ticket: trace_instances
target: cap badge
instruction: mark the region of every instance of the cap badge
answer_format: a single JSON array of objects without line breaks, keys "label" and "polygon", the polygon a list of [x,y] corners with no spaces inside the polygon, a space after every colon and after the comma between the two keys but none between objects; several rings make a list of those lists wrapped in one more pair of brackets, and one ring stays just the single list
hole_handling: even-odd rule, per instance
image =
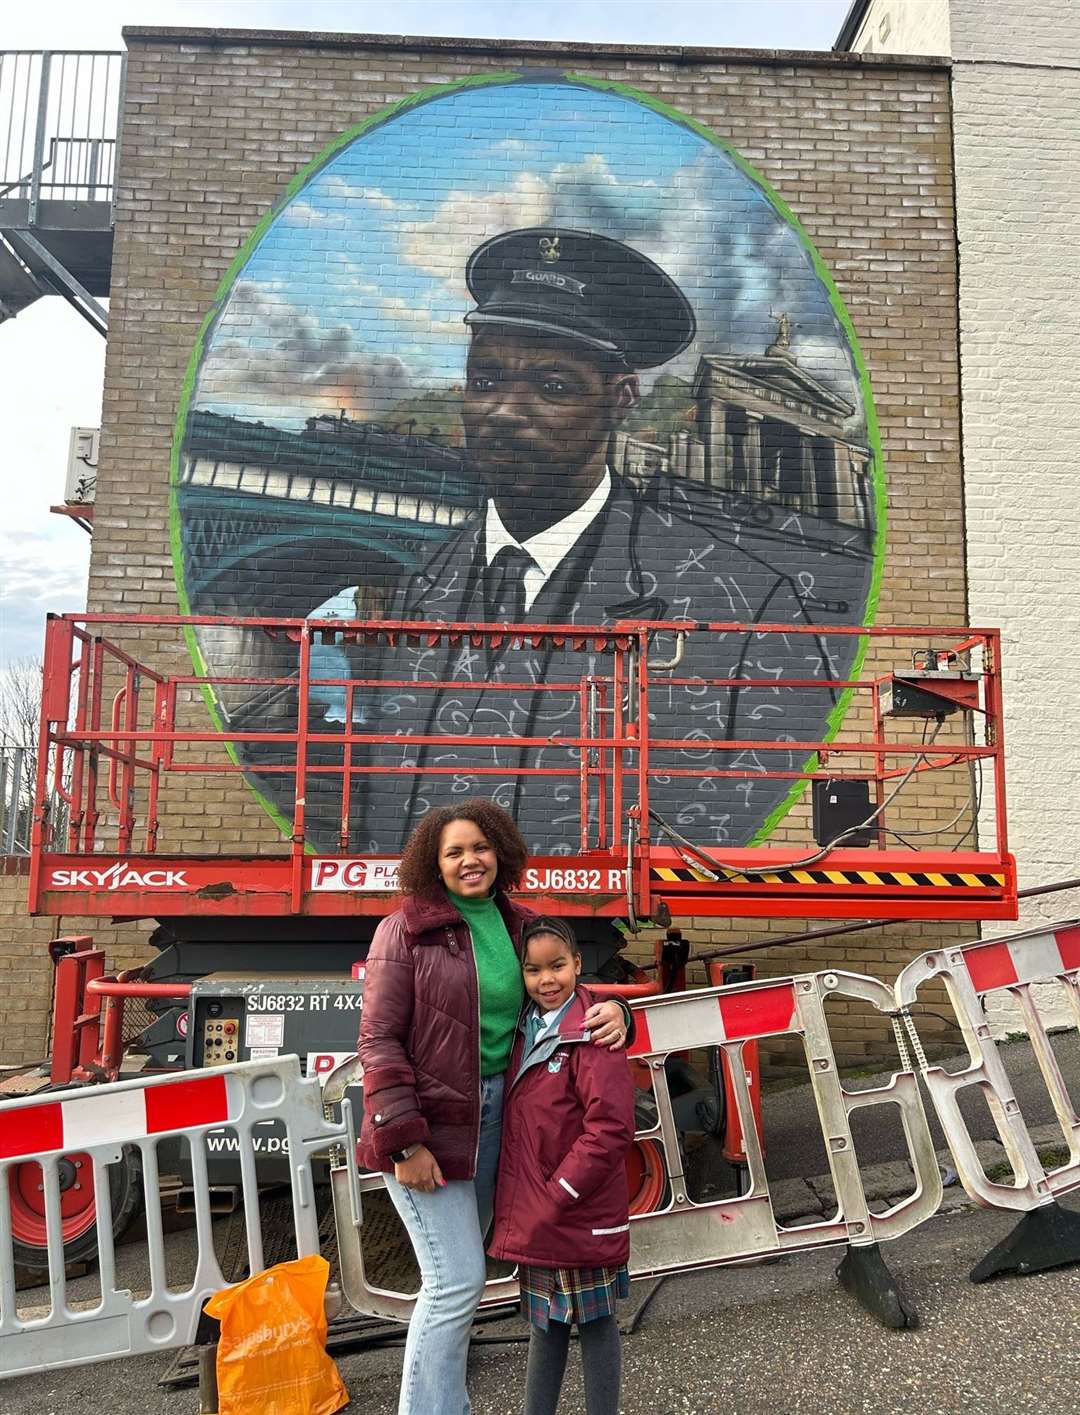
[{"label": "cap badge", "polygon": [[539,242],[539,248],[542,260],[548,264],[554,264],[560,259],[559,242],[559,236],[552,237],[540,237]]}]

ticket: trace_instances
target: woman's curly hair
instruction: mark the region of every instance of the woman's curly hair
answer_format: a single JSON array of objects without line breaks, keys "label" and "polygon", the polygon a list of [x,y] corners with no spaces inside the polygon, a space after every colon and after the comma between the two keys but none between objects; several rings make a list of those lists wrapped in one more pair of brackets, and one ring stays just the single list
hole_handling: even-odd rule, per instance
[{"label": "woman's curly hair", "polygon": [[528,848],[512,817],[495,803],[484,799],[467,799],[458,805],[434,809],[426,815],[410,836],[405,846],[399,868],[398,887],[402,894],[413,895],[428,892],[442,883],[439,867],[439,847],[444,827],[453,821],[464,820],[474,823],[494,849],[498,865],[495,888],[500,891],[512,889],[518,884],[528,859]]}]

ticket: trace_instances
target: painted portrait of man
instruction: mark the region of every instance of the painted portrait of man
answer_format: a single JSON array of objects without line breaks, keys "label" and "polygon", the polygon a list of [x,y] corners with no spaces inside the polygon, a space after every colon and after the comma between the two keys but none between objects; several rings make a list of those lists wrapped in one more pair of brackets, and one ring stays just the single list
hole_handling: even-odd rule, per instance
[{"label": "painted portrait of man", "polygon": [[[724,143],[631,95],[576,78],[527,75],[435,90],[335,144],[265,226],[213,313],[195,363],[175,455],[176,561],[180,601],[201,615],[609,626],[625,620],[790,625],[811,633],[692,632],[677,667],[651,672],[652,807],[678,830],[702,844],[731,846],[765,838],[786,810],[809,752],[793,743],[826,740],[838,729],[859,641],[828,630],[871,618],[881,564],[883,481],[868,382],[842,300],[791,213]],[[305,837],[317,850],[393,853],[432,804],[466,794],[490,795],[514,811],[533,850],[563,854],[581,847],[577,747],[580,679],[611,675],[611,656],[556,646],[483,648],[468,641],[361,646],[344,638],[315,643],[307,714],[318,739],[310,748]],[[294,645],[289,636],[220,623],[193,631],[219,713],[254,790],[287,836],[291,830],[298,694]],[[340,737],[348,716],[353,730],[379,740],[352,747],[352,764],[379,768],[354,777],[343,823]],[[653,635],[650,660],[669,664],[677,652],[672,634]]]},{"label": "painted portrait of man", "polygon": [[[612,448],[623,421],[640,401],[639,371],[660,367],[683,351],[695,336],[695,314],[679,286],[654,261],[622,242],[585,231],[540,227],[502,233],[481,245],[469,259],[465,280],[476,305],[464,317],[471,334],[462,407],[467,461],[485,488],[483,507],[401,588],[393,615],[406,620],[607,625],[623,620],[693,620],[821,626],[821,635],[691,634],[677,674],[657,674],[652,693],[652,735],[687,743],[658,753],[651,803],[658,813],[708,843],[745,843],[790,784],[758,776],[763,769],[796,770],[796,751],[717,753],[694,745],[707,739],[810,740],[840,699],[833,681],[843,677],[855,644],[827,638],[827,624],[848,622],[858,562],[819,551],[811,588],[802,588],[791,568],[803,546],[714,510],[688,479],[644,492],[611,466]],[[570,683],[603,667],[559,648],[485,651],[448,646],[441,650],[403,648],[393,659],[392,674],[417,682],[418,693],[394,695],[380,723],[403,739],[387,756],[403,776],[365,796],[367,822],[379,839],[429,808],[434,782],[415,767],[454,767],[454,790],[489,792],[513,809],[532,849],[555,852],[574,847],[578,828],[576,782],[552,795],[550,778],[530,777],[521,768],[556,761],[558,750],[448,745],[412,747],[417,734],[571,736],[577,733],[577,704],[568,692],[547,697],[491,686],[501,682]],[[670,776],[662,770],[706,762],[746,771],[744,779]],[[706,679],[767,679],[773,687],[713,687]],[[784,677],[812,680],[821,687],[785,688]],[[656,658],[667,658],[672,644],[658,634]],[[503,767],[507,775],[471,772],[478,765]],[[425,687],[439,680],[457,682],[455,689]]]}]

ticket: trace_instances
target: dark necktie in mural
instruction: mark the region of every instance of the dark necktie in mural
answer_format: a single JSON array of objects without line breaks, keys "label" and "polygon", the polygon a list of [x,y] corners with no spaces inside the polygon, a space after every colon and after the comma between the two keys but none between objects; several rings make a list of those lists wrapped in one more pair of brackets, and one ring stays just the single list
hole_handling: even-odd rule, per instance
[{"label": "dark necktie in mural", "polygon": [[[742,844],[767,833],[790,803],[791,781],[760,775],[765,768],[798,772],[807,755],[786,743],[826,738],[838,728],[860,643],[828,628],[872,619],[882,548],[883,479],[867,380],[847,315],[826,270],[782,202],[727,146],[640,95],[590,81],[525,76],[435,89],[338,142],[253,240],[195,363],[176,459],[177,573],[193,612],[603,625],[634,618],[814,626],[814,634],[691,637],[677,676],[652,684],[653,734],[680,744],[657,755],[652,804],[702,844]],[[574,850],[581,830],[576,780],[522,774],[523,766],[574,766],[574,751],[556,744],[579,733],[578,682],[606,664],[556,647],[399,644],[392,653],[326,645],[312,659],[317,676],[365,680],[353,695],[353,727],[391,738],[367,760],[399,769],[354,786],[351,847],[396,851],[419,814],[453,795],[488,794],[514,810],[533,850]],[[203,636],[200,648],[214,674],[288,673],[292,662],[272,640],[241,632]],[[296,722],[296,689],[285,685],[268,694],[222,686],[217,705],[234,730],[289,730]],[[287,821],[293,805],[286,778],[264,772],[288,752],[266,742],[241,748],[254,787]],[[325,775],[308,791],[307,830],[317,848],[337,848],[340,780]],[[311,710],[328,739],[345,723],[345,691],[329,684],[312,688]],[[551,737],[551,747],[469,746],[470,736]],[[677,773],[710,757],[740,776],[697,780]],[[700,743],[735,738],[776,746],[723,754]],[[340,766],[343,750],[330,739],[315,750],[316,765]],[[414,743],[430,734],[453,734],[453,746]]]},{"label": "dark necktie in mural", "polygon": [[531,556],[518,546],[503,546],[495,555],[484,574],[485,618],[495,622],[520,622],[525,618],[526,596],[524,579],[526,571],[536,564]]}]

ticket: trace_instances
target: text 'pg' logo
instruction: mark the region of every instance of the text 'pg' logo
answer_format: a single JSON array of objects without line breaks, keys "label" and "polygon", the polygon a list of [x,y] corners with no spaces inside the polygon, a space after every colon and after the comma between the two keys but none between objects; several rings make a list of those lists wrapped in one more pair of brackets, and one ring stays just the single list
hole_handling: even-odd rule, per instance
[{"label": "text 'pg' logo", "polygon": [[399,860],[341,859],[322,858],[312,861],[311,889],[315,891],[360,892],[395,892],[397,887]]}]

